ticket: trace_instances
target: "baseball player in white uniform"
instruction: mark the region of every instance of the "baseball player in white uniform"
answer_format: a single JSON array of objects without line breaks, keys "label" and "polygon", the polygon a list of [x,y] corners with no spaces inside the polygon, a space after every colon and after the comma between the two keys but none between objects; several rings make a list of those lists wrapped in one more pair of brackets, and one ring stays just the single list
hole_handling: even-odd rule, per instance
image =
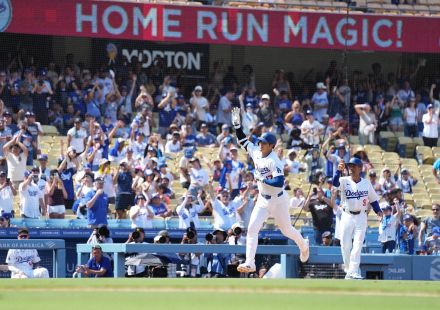
[{"label": "baseball player in white uniform", "polygon": [[338,170],[335,175],[333,182],[333,186],[341,192],[341,206],[343,210],[340,222],[341,244],[341,248],[344,265],[344,270],[346,273],[345,279],[363,279],[359,271],[361,250],[364,240],[367,227],[367,213],[370,204],[376,213],[380,218],[382,214],[378,201],[377,195],[370,181],[361,177],[363,163],[359,158],[351,158],[347,165],[350,175],[341,177],[342,174],[345,169],[345,164],[342,160],[338,166]]},{"label": "baseball player in white uniform", "polygon": [[283,166],[277,155],[273,150],[277,142],[276,138],[273,134],[268,132],[263,134],[258,141],[258,147],[248,140],[242,130],[240,120],[240,109],[236,107],[232,109],[232,122],[235,129],[237,138],[242,148],[250,155],[254,162],[255,168],[255,178],[257,182],[259,193],[256,204],[252,212],[247,232],[246,247],[246,261],[238,266],[237,271],[247,273],[256,272],[255,259],[256,250],[258,243],[258,233],[266,219],[270,216],[274,217],[277,225],[285,236],[295,241],[300,249],[300,260],[305,263],[309,257],[309,245],[297,230],[291,225],[289,211],[289,199],[288,195],[284,189],[284,179]]},{"label": "baseball player in white uniform", "polygon": [[[47,269],[43,267],[38,267],[34,268],[37,263],[41,261],[41,260],[36,249],[10,249],[7,254],[6,261],[9,271],[11,271],[11,278],[49,278],[49,273]],[[18,239],[21,240],[29,239],[29,232],[25,229],[20,229],[18,235]]]}]

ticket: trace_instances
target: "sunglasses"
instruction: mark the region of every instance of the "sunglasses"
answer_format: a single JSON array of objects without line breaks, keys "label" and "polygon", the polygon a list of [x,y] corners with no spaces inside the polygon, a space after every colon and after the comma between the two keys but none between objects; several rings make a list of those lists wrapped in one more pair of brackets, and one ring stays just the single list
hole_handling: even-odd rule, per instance
[{"label": "sunglasses", "polygon": [[440,210],[440,209],[434,208],[436,209],[433,209],[431,210],[435,212]]},{"label": "sunglasses", "polygon": [[28,238],[28,235],[19,235],[18,237],[19,239],[23,239]]},{"label": "sunglasses", "polygon": [[6,219],[2,217],[0,218],[0,222],[2,222],[6,221]]}]

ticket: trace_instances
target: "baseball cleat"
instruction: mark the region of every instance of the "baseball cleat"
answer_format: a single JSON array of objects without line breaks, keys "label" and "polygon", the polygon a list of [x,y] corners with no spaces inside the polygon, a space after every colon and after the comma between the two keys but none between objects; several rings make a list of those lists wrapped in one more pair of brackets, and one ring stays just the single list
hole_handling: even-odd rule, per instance
[{"label": "baseball cleat", "polygon": [[347,273],[345,277],[345,280],[362,280],[364,279],[361,275],[354,273]]},{"label": "baseball cleat", "polygon": [[363,280],[364,278],[360,275],[356,273],[352,273],[351,275],[351,279],[358,280]]},{"label": "baseball cleat", "polygon": [[306,263],[308,261],[310,253],[309,244],[306,240],[306,242],[307,248],[305,250],[301,250],[300,255],[300,260],[302,263]]},{"label": "baseball cleat", "polygon": [[246,263],[242,263],[237,267],[237,271],[241,273],[251,273],[256,272],[256,268],[255,264]]}]

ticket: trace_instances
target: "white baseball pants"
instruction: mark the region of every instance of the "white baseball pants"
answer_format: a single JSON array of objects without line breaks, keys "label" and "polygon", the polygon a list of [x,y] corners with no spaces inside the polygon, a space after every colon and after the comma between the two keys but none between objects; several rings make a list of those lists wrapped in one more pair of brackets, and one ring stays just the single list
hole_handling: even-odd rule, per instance
[{"label": "white baseball pants", "polygon": [[289,199],[287,193],[284,191],[280,197],[271,197],[271,199],[267,199],[259,195],[255,206],[251,215],[247,233],[246,244],[246,263],[255,264],[255,256],[258,243],[258,234],[264,223],[268,217],[274,217],[276,223],[280,229],[283,235],[294,241],[298,246],[302,250],[306,249],[308,245],[302,236],[291,224],[289,209]]},{"label": "white baseball pants", "polygon": [[38,268],[31,270],[25,272],[25,275],[22,275],[16,274],[10,277],[13,278],[49,278],[49,273],[47,269],[43,267],[38,267]]},{"label": "white baseball pants", "polygon": [[363,246],[366,231],[367,227],[367,216],[366,212],[362,211],[359,215],[354,215],[343,211],[340,222],[341,241],[341,249],[346,273],[354,273],[358,274],[359,270],[362,246]]}]

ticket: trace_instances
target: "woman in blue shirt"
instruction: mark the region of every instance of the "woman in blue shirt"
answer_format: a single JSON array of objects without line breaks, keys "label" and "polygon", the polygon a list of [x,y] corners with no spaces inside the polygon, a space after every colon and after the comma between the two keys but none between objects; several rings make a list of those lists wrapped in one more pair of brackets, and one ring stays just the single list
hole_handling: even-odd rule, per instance
[{"label": "woman in blue shirt", "polygon": [[405,214],[403,218],[403,224],[400,228],[398,233],[399,243],[401,253],[413,255],[414,253],[414,246],[416,237],[418,232],[418,228],[415,222],[413,217],[409,214]]}]

